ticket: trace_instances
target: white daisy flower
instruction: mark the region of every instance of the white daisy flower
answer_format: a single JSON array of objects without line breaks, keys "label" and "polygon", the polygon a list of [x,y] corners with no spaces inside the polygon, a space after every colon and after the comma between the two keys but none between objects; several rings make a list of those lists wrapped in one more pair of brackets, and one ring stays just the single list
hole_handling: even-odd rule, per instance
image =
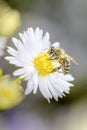
[{"label": "white daisy flower", "polygon": [[6,47],[7,38],[5,37],[0,37],[0,56],[3,56],[5,47]]},{"label": "white daisy flower", "polygon": [[[51,100],[53,96],[55,100],[58,100],[58,97],[60,97],[64,96],[64,93],[69,93],[70,87],[70,86],[74,86],[68,82],[74,80],[74,78],[69,74],[64,75],[63,73],[56,71],[54,72],[55,67],[59,65],[57,61],[57,63],[52,60],[49,59],[49,54],[47,53],[47,49],[51,46],[51,44],[49,40],[49,34],[47,31],[44,36],[43,34],[43,30],[41,30],[38,28],[35,29],[35,32],[32,28],[28,28],[28,30],[22,34],[21,32],[19,35],[21,39],[22,40],[19,40],[15,38],[12,39],[14,46],[15,44],[16,49],[11,48],[13,47],[8,47],[8,53],[12,56],[7,56],[5,59],[9,61],[10,64],[14,64],[15,66],[20,67],[12,74],[15,76],[20,76],[27,80],[27,87],[25,91],[25,93],[26,95],[32,92],[33,90],[33,93],[36,93],[38,88],[39,88],[43,96],[50,102],[50,98]],[[59,43],[57,42],[53,44],[52,44],[53,46],[58,47],[59,45]]]}]

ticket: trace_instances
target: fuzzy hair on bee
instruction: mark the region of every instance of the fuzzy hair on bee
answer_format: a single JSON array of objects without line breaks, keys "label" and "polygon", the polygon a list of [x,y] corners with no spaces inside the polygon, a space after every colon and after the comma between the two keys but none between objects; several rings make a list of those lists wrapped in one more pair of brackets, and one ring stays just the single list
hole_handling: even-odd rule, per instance
[{"label": "fuzzy hair on bee", "polygon": [[51,46],[47,51],[47,52],[49,55],[49,60],[53,60],[58,62],[60,65],[60,66],[55,68],[53,71],[56,72],[54,71],[59,71],[61,69],[64,74],[68,74],[70,70],[70,63],[71,61],[76,64],[78,65],[77,61],[72,57],[65,53],[65,52],[62,48],[53,46]]}]

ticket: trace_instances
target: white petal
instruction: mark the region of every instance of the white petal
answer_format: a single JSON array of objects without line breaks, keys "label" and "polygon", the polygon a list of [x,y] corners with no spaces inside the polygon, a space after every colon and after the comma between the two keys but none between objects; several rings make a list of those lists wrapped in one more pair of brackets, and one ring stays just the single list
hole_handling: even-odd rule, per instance
[{"label": "white petal", "polygon": [[11,61],[9,60],[14,60],[16,58],[12,56],[8,56],[6,57],[5,58],[5,59]]},{"label": "white petal", "polygon": [[34,48],[33,42],[34,42],[30,37],[29,39],[30,35],[29,37],[25,31],[24,34],[19,33],[20,38],[21,37],[24,47],[26,50],[27,51],[28,51],[31,55]]},{"label": "white petal", "polygon": [[54,87],[54,89],[55,87],[58,93],[58,97],[61,97],[59,96],[63,95],[63,90],[64,92],[63,88],[62,90],[63,84],[60,83],[59,80],[56,79],[51,76],[50,77],[49,79],[51,83]]},{"label": "white petal", "polygon": [[58,101],[58,93],[54,86],[54,83],[53,85],[51,81],[50,83],[50,76],[48,82],[49,89],[55,100]]},{"label": "white petal", "polygon": [[60,97],[64,96],[64,92],[69,93],[70,87],[73,86],[73,85],[65,80],[64,81],[64,76],[62,80],[61,76],[56,75],[58,76],[56,78],[55,73],[54,73],[50,75],[49,78],[49,88],[54,98],[57,100],[58,97]]},{"label": "white petal", "polygon": [[13,56],[17,56],[17,51],[11,47],[7,47],[8,49],[7,48],[8,53],[12,55]]},{"label": "white petal", "polygon": [[65,74],[65,79],[68,81],[73,81],[74,80],[74,76],[73,78],[71,74],[67,74],[66,76]]},{"label": "white petal", "polygon": [[5,57],[5,59],[9,61],[10,64],[14,64],[15,66],[22,67],[24,65],[19,61],[21,60],[17,60],[15,57],[9,56]]},{"label": "white petal", "polygon": [[[28,49],[28,52],[22,43],[21,42],[21,41],[15,38],[12,39],[15,45],[18,50],[18,56],[21,56],[21,60],[24,61],[25,61],[26,56],[27,57],[29,58],[27,59],[32,59],[31,52],[30,54]],[[25,58],[23,58],[24,56]]]},{"label": "white petal", "polygon": [[34,36],[34,32],[32,28],[28,28],[28,29],[25,33],[24,31],[24,35],[23,33],[22,36],[19,34],[21,38],[26,49],[28,49],[28,51],[32,50],[33,52],[34,47],[35,43],[34,45],[35,41]]},{"label": "white petal", "polygon": [[15,71],[14,72],[13,74],[14,76],[23,75],[25,72],[23,68],[21,68]]},{"label": "white petal", "polygon": [[33,79],[34,70],[33,66],[28,66],[30,67],[25,67],[23,68],[25,73],[21,76],[24,78],[26,79],[24,80],[30,80],[32,77],[32,81]]},{"label": "white petal", "polygon": [[[52,83],[53,81],[54,86],[57,90],[59,94],[57,95],[60,97],[62,97],[63,94],[63,96],[66,95],[62,92],[64,92],[68,93],[70,89],[69,87],[71,87],[66,84],[64,83],[66,82],[62,82],[64,81],[59,78],[57,79],[53,78]],[[51,77],[51,79],[52,79],[52,78]]]},{"label": "white petal", "polygon": [[74,79],[71,74],[67,74],[65,75],[61,73],[56,72],[55,74],[56,78],[60,77],[62,79],[66,81],[73,81]]},{"label": "white petal", "polygon": [[22,44],[21,41],[13,37],[12,40],[16,48],[19,49],[19,45]]},{"label": "white petal", "polygon": [[31,91],[34,91],[35,94],[37,92],[38,84],[38,80],[36,76],[35,74],[34,76],[35,72],[33,72],[32,75],[31,75],[27,85],[28,86],[26,90],[25,89],[25,94],[29,94]]},{"label": "white petal", "polygon": [[35,40],[39,40],[39,37],[40,31],[38,27],[35,29]]},{"label": "white petal", "polygon": [[33,28],[29,27],[31,28],[28,28],[29,37],[33,42],[34,38],[34,32]]},{"label": "white petal", "polygon": [[32,80],[29,80],[27,84],[27,87],[25,91],[25,95],[27,95],[31,93],[34,87],[33,82]]},{"label": "white petal", "polygon": [[34,71],[32,79],[34,83],[34,88],[33,93],[35,94],[37,92],[38,84],[38,79],[39,81],[37,73],[35,72]]},{"label": "white petal", "polygon": [[70,83],[59,78],[59,81],[65,85],[63,86],[68,86],[69,87],[74,85]]},{"label": "white petal", "polygon": [[43,49],[47,49],[50,45],[49,37],[49,33],[47,31],[43,38]]},{"label": "white petal", "polygon": [[52,95],[50,91],[49,86],[48,80],[49,79],[45,78],[44,83],[45,85],[44,86],[46,90],[46,92],[50,99],[51,98],[52,100]]},{"label": "white petal", "polygon": [[48,101],[49,102],[50,102],[49,97],[46,91],[44,81],[44,77],[43,80],[40,76],[39,78],[39,88],[42,94]]}]

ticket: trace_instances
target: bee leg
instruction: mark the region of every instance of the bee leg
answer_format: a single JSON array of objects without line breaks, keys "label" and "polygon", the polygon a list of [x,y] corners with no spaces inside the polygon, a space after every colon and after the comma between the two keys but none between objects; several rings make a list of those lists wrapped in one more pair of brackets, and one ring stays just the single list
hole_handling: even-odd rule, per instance
[{"label": "bee leg", "polygon": [[51,56],[49,56],[49,60],[57,60],[58,58]]},{"label": "bee leg", "polygon": [[57,67],[51,71],[53,72],[57,72],[58,70],[58,73],[61,68],[61,66],[58,67]]},{"label": "bee leg", "polygon": [[53,55],[51,55],[47,58],[49,58],[49,60],[53,60],[54,59]]}]

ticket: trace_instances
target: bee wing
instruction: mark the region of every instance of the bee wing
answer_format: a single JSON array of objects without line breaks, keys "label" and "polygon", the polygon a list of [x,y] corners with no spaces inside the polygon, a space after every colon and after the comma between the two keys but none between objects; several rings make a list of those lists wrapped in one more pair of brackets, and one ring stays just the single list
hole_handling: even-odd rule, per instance
[{"label": "bee wing", "polygon": [[51,45],[54,47],[59,47],[60,45],[60,43],[58,42],[56,42]]},{"label": "bee wing", "polygon": [[78,65],[78,63],[73,57],[69,56],[69,59],[74,63],[77,65]]}]

